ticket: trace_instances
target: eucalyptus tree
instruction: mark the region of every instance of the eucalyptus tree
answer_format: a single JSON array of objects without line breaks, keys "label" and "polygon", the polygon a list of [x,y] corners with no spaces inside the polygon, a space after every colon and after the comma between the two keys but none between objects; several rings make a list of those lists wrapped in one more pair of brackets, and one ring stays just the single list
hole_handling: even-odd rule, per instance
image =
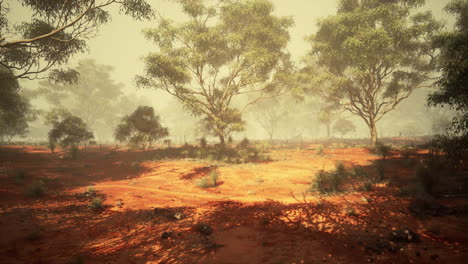
[{"label": "eucalyptus tree", "polygon": [[150,87],[164,90],[179,100],[193,114],[206,122],[208,128],[219,138],[221,145],[225,144],[225,139],[231,133],[242,131],[244,127],[242,114],[248,106],[254,104],[263,98],[285,90],[288,86],[289,72],[292,68],[286,48],[289,38],[288,28],[294,23],[291,18],[274,16],[272,3],[266,0],[244,0],[240,1],[228,0],[213,1],[191,0],[178,1],[189,20],[182,23],[176,23],[161,17],[157,28],[145,30],[145,36],[156,44],[156,51],[146,56],[144,73],[136,78],[137,84],[143,87]]},{"label": "eucalyptus tree", "polygon": [[58,81],[76,81],[77,72],[70,69],[52,69],[53,67],[64,66],[74,54],[87,50],[87,40],[95,35],[100,25],[110,22],[111,16],[109,9],[112,4],[120,7],[120,12],[140,20],[154,17],[153,11],[148,3],[144,0],[64,0],[60,1],[52,0],[17,0],[18,4],[32,14],[22,17],[16,26],[10,19],[12,13],[11,2],[0,0],[0,71],[13,71],[11,76],[1,75],[0,78],[30,79],[43,78],[40,74],[50,70],[50,77]]},{"label": "eucalyptus tree", "polygon": [[430,12],[416,12],[416,9],[424,4],[424,0],[394,0],[390,1],[372,0],[363,1],[355,0],[340,0],[337,15],[325,18],[318,23],[319,30],[309,38],[312,48],[311,52],[316,58],[319,66],[323,67],[325,76],[320,78],[323,83],[329,83],[321,91],[328,101],[362,118],[369,128],[372,146],[377,143],[377,122],[396,107],[401,101],[410,96],[414,89],[425,86],[433,70],[434,55],[435,49],[431,41],[441,28],[442,24],[436,21]]}]

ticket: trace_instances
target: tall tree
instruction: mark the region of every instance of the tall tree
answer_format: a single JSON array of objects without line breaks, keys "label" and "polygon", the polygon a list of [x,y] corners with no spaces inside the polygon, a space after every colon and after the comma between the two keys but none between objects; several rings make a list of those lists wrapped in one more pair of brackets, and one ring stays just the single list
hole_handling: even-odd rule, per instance
[{"label": "tall tree", "polygon": [[456,16],[455,30],[451,32],[444,32],[437,37],[434,42],[436,46],[440,48],[440,54],[437,61],[437,68],[441,75],[440,79],[437,82],[438,90],[433,93],[429,96],[429,103],[433,105],[447,105],[454,109],[458,114],[453,125],[453,129],[456,133],[467,134],[468,128],[468,0],[454,0],[447,5],[445,9],[448,12]]},{"label": "tall tree", "polygon": [[139,106],[133,113],[122,118],[121,123],[116,127],[114,135],[116,141],[128,143],[133,147],[150,148],[153,142],[154,142],[169,135],[167,128],[161,126],[159,115],[156,115],[153,107],[145,106]]},{"label": "tall tree", "polygon": [[32,121],[37,117],[31,107],[29,100],[21,92],[18,80],[9,78],[1,78],[2,75],[7,74],[12,75],[12,72],[8,73],[4,73],[0,72],[0,142],[10,141],[15,136],[19,136],[24,137],[28,131],[28,121]]},{"label": "tall tree", "polygon": [[341,135],[342,137],[351,132],[354,132],[356,128],[354,124],[349,120],[345,119],[340,119],[336,121],[334,125],[334,130],[338,131]]},{"label": "tall tree", "polygon": [[[288,71],[292,68],[286,48],[289,38],[288,29],[293,23],[291,18],[273,16],[273,4],[266,0],[244,0],[240,1],[228,0],[211,1],[195,0],[178,0],[188,19],[186,23],[176,24],[167,19],[161,19],[157,28],[146,30],[144,35],[156,44],[158,51],[150,54],[145,59],[144,75],[137,76],[137,82],[140,86],[163,89],[178,99],[188,110],[208,123],[210,129],[219,137],[220,142],[223,146],[228,133],[244,130],[242,115],[247,106],[255,103],[270,93],[288,87],[284,83],[288,75]],[[247,100],[244,104],[234,108],[234,102],[239,96]],[[214,5],[206,5],[207,1]]]},{"label": "tall tree", "polygon": [[326,69],[326,77],[321,79],[333,83],[321,91],[326,96],[327,100],[362,118],[369,128],[372,146],[377,143],[377,123],[386,114],[391,111],[415,89],[423,86],[430,76],[432,71],[434,48],[431,44],[432,39],[442,27],[441,23],[436,21],[430,12],[415,13],[415,9],[424,4],[424,0],[394,0],[390,1],[372,0],[367,1],[349,0],[340,0],[337,15],[326,18],[318,23],[319,28],[317,33],[309,38],[312,45],[312,54],[317,56],[318,64]]},{"label": "tall tree", "polygon": [[[111,18],[108,7],[112,5],[120,5],[120,12],[139,20],[153,18],[153,12],[149,4],[144,0],[65,0],[61,1],[43,0],[18,0],[23,7],[32,13],[16,26],[11,24],[9,20],[11,9],[7,2],[0,0],[0,71],[10,71],[14,74],[7,76],[2,74],[1,78],[22,78],[29,79],[42,78],[41,74],[54,67],[66,65],[68,61],[74,54],[87,50],[87,40],[95,34],[100,25],[107,23]],[[62,70],[55,69],[50,72],[50,77],[58,81],[75,81],[77,76],[76,71],[68,69]]]}]

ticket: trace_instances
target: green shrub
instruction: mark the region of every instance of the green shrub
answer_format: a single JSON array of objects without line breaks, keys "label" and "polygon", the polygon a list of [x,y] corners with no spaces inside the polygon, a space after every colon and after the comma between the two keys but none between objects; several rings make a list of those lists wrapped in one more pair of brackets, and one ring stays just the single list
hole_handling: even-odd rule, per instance
[{"label": "green shrub", "polygon": [[351,175],[356,178],[368,178],[369,176],[369,175],[365,169],[361,166],[355,166],[357,167],[353,167],[351,171]]},{"label": "green shrub", "polygon": [[321,145],[319,145],[316,151],[316,155],[321,156],[325,155],[324,154],[323,146]]},{"label": "green shrub", "polygon": [[212,182],[213,186],[217,186],[217,181],[219,177],[219,175],[217,169],[215,169],[211,171],[209,175]]},{"label": "green shrub", "polygon": [[441,176],[445,173],[446,169],[444,165],[444,161],[440,158],[436,156],[430,156],[428,159],[424,160],[420,163],[416,169],[416,177],[422,186],[424,190],[428,193],[433,194],[435,188],[441,181]]},{"label": "green shrub", "polygon": [[377,172],[378,178],[381,182],[385,177],[385,173],[386,161],[384,159],[380,159],[375,161],[375,167]]},{"label": "green shrub", "polygon": [[208,182],[208,179],[204,177],[204,178],[199,179],[196,183],[197,186],[201,188],[209,188],[213,186]]},{"label": "green shrub", "polygon": [[373,152],[378,155],[378,156],[380,159],[384,160],[388,157],[389,153],[390,155],[391,147],[386,145],[381,142],[377,142],[374,148],[373,147]]},{"label": "green shrub", "polygon": [[44,195],[47,189],[46,188],[44,181],[35,181],[27,190],[27,195],[31,197],[40,197]]},{"label": "green shrub", "polygon": [[245,148],[249,147],[250,143],[248,139],[249,138],[244,137],[242,141],[239,143],[239,147],[241,148]]},{"label": "green shrub", "polygon": [[96,193],[95,192],[95,190],[93,186],[88,186],[86,189],[85,193],[90,194]]},{"label": "green shrub", "polygon": [[326,172],[326,171],[321,170],[316,173],[315,178],[311,184],[310,189],[310,191],[317,191],[321,193],[330,193],[339,192],[341,186],[344,179],[345,175],[339,171]]},{"label": "green shrub", "polygon": [[89,207],[94,210],[97,210],[103,208],[102,199],[98,197],[97,197],[95,198],[91,201],[91,202]]}]

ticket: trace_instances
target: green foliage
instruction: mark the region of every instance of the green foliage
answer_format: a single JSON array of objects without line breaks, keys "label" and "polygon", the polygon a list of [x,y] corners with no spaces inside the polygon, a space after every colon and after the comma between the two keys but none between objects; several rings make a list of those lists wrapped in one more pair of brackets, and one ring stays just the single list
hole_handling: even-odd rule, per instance
[{"label": "green foliage", "polygon": [[384,159],[378,159],[380,160],[375,160],[375,162],[374,162],[377,173],[378,179],[381,181],[385,178],[386,162]]},{"label": "green foliage", "polygon": [[421,1],[408,1],[404,0],[386,1],[357,1],[341,0],[337,14],[321,20],[318,24],[319,29],[316,34],[310,37],[312,48],[311,55],[316,56],[310,59],[308,66],[303,69],[302,76],[309,76],[308,81],[314,83],[311,87],[326,97],[326,101],[335,107],[344,109],[362,118],[368,125],[373,146],[377,140],[376,124],[385,115],[396,107],[399,103],[410,95],[414,89],[421,86],[423,82],[427,80],[432,72],[434,49],[430,43],[431,38],[442,28],[442,24],[434,20],[430,12],[416,13]]},{"label": "green foliage", "polygon": [[152,143],[169,135],[168,129],[161,126],[159,116],[155,114],[153,107],[147,106],[140,106],[130,115],[122,118],[121,122],[116,128],[114,134],[115,139],[119,142],[124,142],[130,144],[130,146],[137,148],[150,148]]},{"label": "green foliage", "polygon": [[455,164],[462,161],[467,152],[468,146],[468,134],[463,135],[459,136],[440,135],[436,135],[430,143],[430,150],[435,154],[445,154],[448,160],[452,161]]},{"label": "green foliage", "polygon": [[38,198],[36,197],[41,197],[45,194],[47,190],[46,185],[44,181],[34,181],[31,186],[30,185],[26,192],[26,193],[28,196]]},{"label": "green foliage", "polygon": [[213,187],[213,185],[209,183],[208,179],[206,177],[202,177],[204,178],[199,179],[196,183],[197,186],[201,188],[208,188]]},{"label": "green foliage", "polygon": [[72,158],[76,158],[78,152],[78,148],[79,144],[91,141],[94,137],[93,133],[88,130],[86,124],[78,117],[74,116],[70,116],[60,121],[56,121],[53,123],[53,127],[49,132],[49,146],[54,146],[58,143],[65,148],[70,148]]},{"label": "green foliage", "polygon": [[[200,1],[178,1],[189,20],[177,25],[166,18],[161,18],[157,28],[149,29],[143,32],[148,39],[156,44],[156,52],[146,56],[144,73],[136,79],[138,86],[162,89],[174,96],[188,109],[194,114],[202,118],[203,125],[211,134],[219,137],[220,143],[224,145],[225,138],[232,133],[244,130],[244,122],[241,117],[244,108],[256,102],[267,93],[271,93],[288,88],[287,83],[290,77],[291,62],[285,49],[289,40],[288,28],[292,25],[292,19],[273,16],[273,4],[266,0],[254,0],[250,1],[221,1],[216,3]],[[249,97],[246,103],[238,109],[233,106],[233,99],[248,93]],[[251,19],[238,19],[243,17]]]},{"label": "green foliage", "polygon": [[25,136],[28,131],[28,121],[32,121],[36,119],[36,112],[32,110],[30,102],[21,92],[18,80],[9,79],[13,73],[0,65],[0,142],[10,141],[15,136],[25,137]]},{"label": "green foliage", "polygon": [[219,177],[218,171],[219,170],[215,169],[211,171],[209,175],[210,178],[212,182],[213,186],[217,186],[218,182],[217,181]]},{"label": "green foliage", "polygon": [[379,141],[375,144],[375,145],[372,150],[374,153],[378,155],[379,159],[384,160],[388,157],[391,152],[391,147]]},{"label": "green foliage", "polygon": [[[434,38],[433,44],[440,49],[440,54],[437,59],[437,69],[441,75],[440,79],[437,82],[438,90],[432,93],[428,99],[429,104],[434,105],[447,105],[456,110],[458,114],[452,125],[452,130],[459,134],[466,136],[468,129],[468,85],[467,87],[468,79],[468,3],[466,0],[453,0],[446,6],[445,10],[456,17],[455,30],[450,32],[443,32]],[[466,150],[466,145],[462,145],[458,147]]]},{"label": "green foliage", "polygon": [[94,198],[91,202],[89,206],[92,210],[96,210],[104,208],[103,207],[102,199],[98,197]]},{"label": "green foliage", "polygon": [[321,145],[319,145],[316,151],[316,155],[321,156],[325,155],[324,154],[323,146]]},{"label": "green foliage", "polygon": [[444,161],[440,157],[431,155],[427,158],[421,161],[421,163],[417,166],[415,174],[416,174],[416,179],[421,183],[422,187],[425,192],[430,194],[434,194],[436,187],[440,184],[443,177],[447,175],[447,169]]},{"label": "green foliage", "polygon": [[249,138],[244,137],[240,143],[239,143],[238,147],[241,148],[248,148],[250,143],[251,142],[247,139]]},{"label": "green foliage", "polygon": [[88,194],[94,194],[95,192],[95,190],[93,186],[88,186],[86,189],[85,193]]},{"label": "green foliage", "polygon": [[[39,75],[55,66],[64,66],[73,55],[87,50],[87,40],[93,36],[101,25],[110,21],[109,5],[116,5],[120,7],[120,12],[131,16],[136,19],[147,19],[152,18],[154,14],[149,4],[143,0],[108,1],[104,0],[90,1],[36,1],[29,0],[20,2],[28,16],[22,16],[23,20],[13,19],[9,9],[3,4],[0,10],[0,64],[10,70],[15,70],[15,74],[10,78],[15,79],[22,78],[31,80],[43,76]],[[55,81],[66,82],[73,82],[77,80],[77,72],[69,69],[55,70],[50,71],[50,78]]]},{"label": "green foliage", "polygon": [[341,191],[341,186],[343,182],[346,177],[346,171],[342,163],[338,162],[336,165],[335,170],[327,172],[328,171],[321,170],[317,172],[310,187],[310,191],[314,192],[317,191],[321,193],[335,193]]},{"label": "green foliage", "polygon": [[361,166],[356,166],[352,168],[351,173],[352,176],[358,178],[368,178],[369,176],[368,172]]}]

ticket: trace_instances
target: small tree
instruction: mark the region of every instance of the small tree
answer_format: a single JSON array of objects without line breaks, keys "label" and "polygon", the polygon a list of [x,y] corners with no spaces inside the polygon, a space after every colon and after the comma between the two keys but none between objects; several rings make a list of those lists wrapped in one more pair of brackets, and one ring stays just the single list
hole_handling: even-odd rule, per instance
[{"label": "small tree", "polygon": [[60,121],[56,121],[53,123],[53,127],[49,132],[49,145],[51,148],[52,153],[56,145],[58,144],[65,148],[70,148],[73,157],[75,158],[78,150],[78,146],[82,143],[86,143],[94,139],[94,136],[92,132],[88,131],[86,124],[78,117],[74,116],[70,116]]},{"label": "small tree", "polygon": [[155,114],[153,107],[147,106],[140,106],[129,116],[123,117],[120,123],[115,130],[114,135],[115,139],[119,142],[127,143],[134,147],[146,148],[149,149],[153,142],[168,136],[168,129],[161,126],[159,116]]},{"label": "small tree", "polygon": [[340,119],[335,122],[333,129],[339,133],[340,133],[342,137],[351,132],[354,132],[356,128],[354,124],[350,121],[346,119]]}]

